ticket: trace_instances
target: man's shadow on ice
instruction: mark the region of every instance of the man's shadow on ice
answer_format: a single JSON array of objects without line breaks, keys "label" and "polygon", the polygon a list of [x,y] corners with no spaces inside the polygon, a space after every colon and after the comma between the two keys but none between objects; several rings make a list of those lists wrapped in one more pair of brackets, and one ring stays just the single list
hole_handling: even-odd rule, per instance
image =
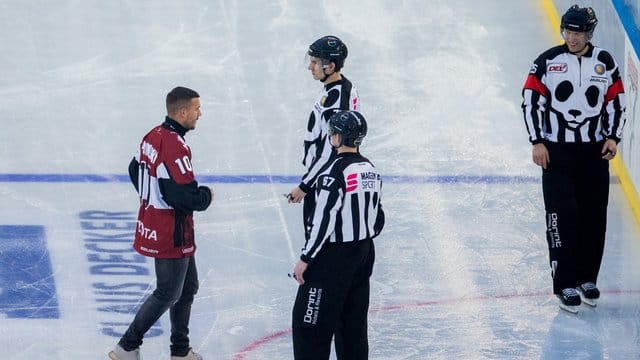
[{"label": "man's shadow on ice", "polygon": [[640,306],[637,297],[630,297],[626,301],[600,302],[596,308],[581,304],[578,314],[572,314],[560,309],[554,318],[543,346],[540,358],[544,360],[559,359],[604,359],[606,351],[606,358],[619,359],[638,359],[640,345],[637,341],[636,334],[640,333],[640,319],[637,315],[640,311]]},{"label": "man's shadow on ice", "polygon": [[600,316],[597,308],[592,308],[583,304],[577,314],[571,314],[563,310],[559,309],[557,315],[555,316],[542,349],[541,360],[564,359],[604,359],[603,348],[601,341],[603,335],[601,330],[600,321]]}]

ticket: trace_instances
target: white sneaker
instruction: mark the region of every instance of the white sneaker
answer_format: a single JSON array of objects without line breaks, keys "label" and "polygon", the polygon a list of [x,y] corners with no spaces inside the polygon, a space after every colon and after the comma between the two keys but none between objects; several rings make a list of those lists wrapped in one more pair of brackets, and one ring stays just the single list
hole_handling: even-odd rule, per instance
[{"label": "white sneaker", "polygon": [[171,360],[203,360],[202,356],[197,353],[195,353],[191,348],[186,356],[171,356]]},{"label": "white sneaker", "polygon": [[131,351],[125,351],[118,343],[112,351],[110,351],[108,355],[111,360],[141,360],[142,358],[139,348]]}]

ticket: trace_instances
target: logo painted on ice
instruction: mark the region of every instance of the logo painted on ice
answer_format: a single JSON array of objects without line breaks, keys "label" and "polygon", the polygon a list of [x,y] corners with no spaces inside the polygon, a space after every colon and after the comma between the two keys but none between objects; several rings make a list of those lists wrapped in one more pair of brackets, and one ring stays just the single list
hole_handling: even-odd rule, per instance
[{"label": "logo painted on ice", "polygon": [[45,227],[40,225],[0,225],[0,286],[0,317],[30,319],[60,319],[60,313],[54,276],[47,246]]},{"label": "logo painted on ice", "polygon": [[568,65],[565,63],[552,63],[547,66],[547,72],[554,73],[564,73],[567,71]]},{"label": "logo painted on ice", "polygon": [[346,193],[356,190],[358,186],[358,174],[356,173],[351,173],[353,174],[349,174],[346,178]]},{"label": "logo painted on ice", "polygon": [[[131,245],[133,233],[137,226],[135,212],[119,211],[87,210],[79,213],[78,218],[82,232],[84,246],[95,305],[95,314],[97,327],[102,334],[111,337],[120,338],[127,329],[131,320],[131,315],[135,314],[141,303],[149,294],[153,288],[149,285],[151,272],[146,257],[138,254]],[[162,323],[158,321],[150,329],[144,337],[156,337],[163,334]]]}]

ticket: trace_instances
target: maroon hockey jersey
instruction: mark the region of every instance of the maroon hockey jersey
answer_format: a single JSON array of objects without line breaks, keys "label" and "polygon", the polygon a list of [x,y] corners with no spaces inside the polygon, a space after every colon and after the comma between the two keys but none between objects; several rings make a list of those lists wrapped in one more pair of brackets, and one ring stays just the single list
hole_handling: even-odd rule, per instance
[{"label": "maroon hockey jersey", "polygon": [[187,130],[175,121],[167,117],[164,123],[156,127],[144,136],[139,149],[129,166],[129,174],[140,198],[140,205],[134,243],[135,250],[142,255],[157,258],[177,258],[193,256],[196,249],[194,234],[193,211],[203,211],[210,205],[212,198],[209,188],[197,184],[191,162],[191,150],[185,142],[183,137]]}]

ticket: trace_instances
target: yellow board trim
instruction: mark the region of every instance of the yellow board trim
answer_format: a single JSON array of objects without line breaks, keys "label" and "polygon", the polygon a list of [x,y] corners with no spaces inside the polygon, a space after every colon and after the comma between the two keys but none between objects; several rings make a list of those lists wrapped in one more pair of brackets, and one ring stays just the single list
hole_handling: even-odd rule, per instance
[{"label": "yellow board trim", "polygon": [[640,198],[627,169],[621,157],[616,156],[612,162],[612,164],[614,171],[617,175],[621,185],[627,198],[628,199],[633,213],[634,213],[636,219],[640,224]]},{"label": "yellow board trim", "polygon": [[[625,164],[622,160],[622,155],[619,151],[618,155],[611,162],[612,167],[618,178],[625,194],[630,204],[633,213],[637,221],[640,223],[640,198],[627,169]],[[560,17],[554,2],[553,0],[541,0],[542,6],[553,29],[556,29],[557,39],[560,43],[563,40],[560,35]]]},{"label": "yellow board trim", "polygon": [[553,0],[541,0],[543,8],[552,27],[552,28],[556,30],[555,34],[558,41],[562,42],[563,40],[560,34],[560,17]]}]

